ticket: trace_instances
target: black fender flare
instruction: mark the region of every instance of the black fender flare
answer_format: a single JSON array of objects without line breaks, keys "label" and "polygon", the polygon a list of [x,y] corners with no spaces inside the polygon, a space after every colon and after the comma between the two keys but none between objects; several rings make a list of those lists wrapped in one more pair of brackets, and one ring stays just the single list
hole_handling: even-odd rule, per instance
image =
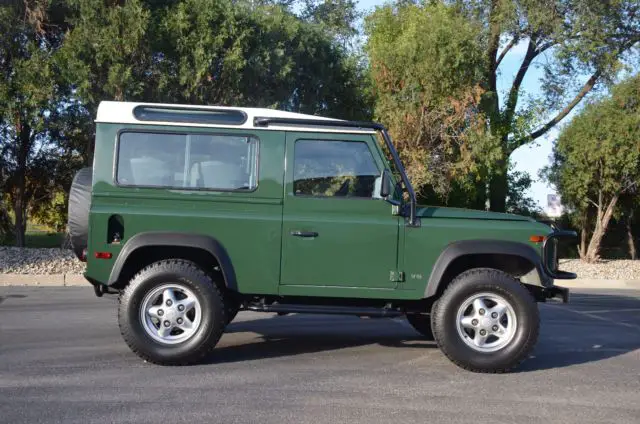
[{"label": "black fender flare", "polygon": [[437,293],[441,284],[446,283],[442,281],[444,275],[447,269],[452,262],[461,256],[479,254],[498,254],[522,257],[534,265],[538,273],[540,280],[544,286],[546,280],[542,265],[542,260],[540,256],[531,246],[518,242],[502,240],[462,240],[450,244],[443,250],[433,266],[424,294],[425,298],[433,296]]},{"label": "black fender flare", "polygon": [[116,259],[111,271],[107,285],[111,286],[117,282],[124,266],[131,254],[137,250],[144,247],[161,246],[198,248],[207,252],[213,256],[218,262],[226,287],[233,290],[237,290],[237,282],[235,272],[230,257],[223,245],[216,239],[212,237],[199,234],[175,232],[143,232],[135,235],[126,242]]}]

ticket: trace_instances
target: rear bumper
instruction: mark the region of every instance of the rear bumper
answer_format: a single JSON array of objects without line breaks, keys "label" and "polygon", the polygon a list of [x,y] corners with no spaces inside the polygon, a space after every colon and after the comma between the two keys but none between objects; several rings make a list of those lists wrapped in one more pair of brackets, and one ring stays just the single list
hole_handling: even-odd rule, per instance
[{"label": "rear bumper", "polygon": [[93,286],[94,292],[97,297],[102,297],[104,293],[105,294],[117,294],[118,292],[117,290],[113,290],[109,288],[110,287],[92,278],[87,276],[85,272],[84,276],[87,281]]}]

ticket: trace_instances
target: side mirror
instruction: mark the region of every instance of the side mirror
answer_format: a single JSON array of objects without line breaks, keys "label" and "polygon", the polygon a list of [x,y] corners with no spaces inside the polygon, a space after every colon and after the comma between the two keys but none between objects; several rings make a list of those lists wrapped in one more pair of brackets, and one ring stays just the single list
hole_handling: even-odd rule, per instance
[{"label": "side mirror", "polygon": [[388,170],[385,169],[382,174],[381,177],[380,191],[379,193],[381,198],[387,198],[391,193],[391,179]]}]

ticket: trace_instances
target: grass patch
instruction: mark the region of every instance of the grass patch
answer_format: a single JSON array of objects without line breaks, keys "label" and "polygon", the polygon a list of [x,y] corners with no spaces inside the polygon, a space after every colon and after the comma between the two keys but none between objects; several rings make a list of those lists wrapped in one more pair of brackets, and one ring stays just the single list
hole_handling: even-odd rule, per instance
[{"label": "grass patch", "polygon": [[39,248],[60,248],[64,240],[65,234],[64,232],[59,233],[51,232],[27,232],[25,235],[25,243],[26,247]]},{"label": "grass patch", "polygon": [[[58,233],[54,232],[34,231],[27,231],[25,235],[25,243],[26,247],[35,248],[60,248],[65,239],[65,232]],[[15,242],[3,243],[7,246],[15,246]]]}]

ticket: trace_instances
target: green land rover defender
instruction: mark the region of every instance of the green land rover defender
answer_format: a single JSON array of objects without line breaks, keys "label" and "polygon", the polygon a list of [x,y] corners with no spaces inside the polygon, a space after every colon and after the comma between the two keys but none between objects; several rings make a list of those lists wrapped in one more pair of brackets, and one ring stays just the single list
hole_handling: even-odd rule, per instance
[{"label": "green land rover defender", "polygon": [[82,169],[73,180],[69,205],[69,227],[74,252],[87,264],[85,276],[99,297],[106,293],[119,294],[118,322],[125,341],[138,356],[157,364],[191,364],[208,355],[239,310],[283,313],[348,314],[363,317],[404,317],[424,338],[432,338],[451,361],[466,369],[481,372],[504,372],[518,365],[532,350],[539,334],[539,314],[536,302],[552,298],[568,299],[568,291],[554,285],[554,279],[571,279],[576,275],[558,270],[558,241],[575,238],[574,232],[559,231],[527,217],[473,210],[420,206],[385,127],[377,123],[337,120],[267,109],[102,102],[98,110],[93,168]]}]

